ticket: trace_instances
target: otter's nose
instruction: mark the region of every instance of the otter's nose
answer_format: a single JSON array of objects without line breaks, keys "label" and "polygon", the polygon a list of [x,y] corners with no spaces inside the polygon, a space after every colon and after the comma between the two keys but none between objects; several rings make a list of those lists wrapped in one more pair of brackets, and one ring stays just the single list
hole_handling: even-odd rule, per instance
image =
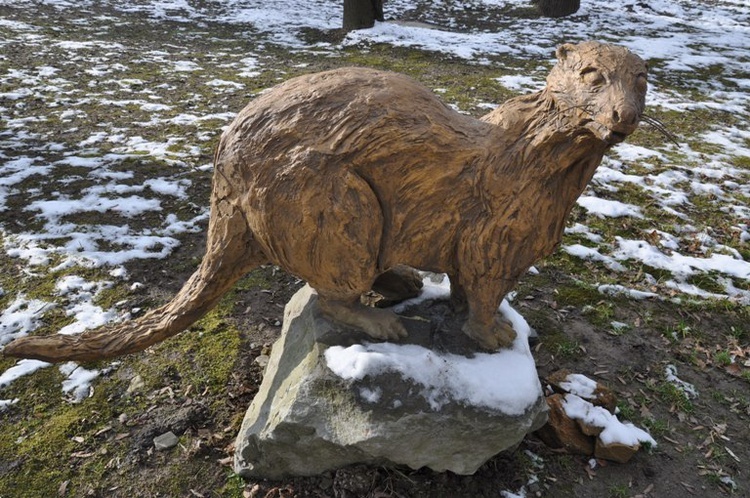
[{"label": "otter's nose", "polygon": [[634,131],[638,123],[639,114],[632,106],[623,106],[613,109],[611,116],[611,130],[618,133],[630,134]]},{"label": "otter's nose", "polygon": [[618,109],[614,109],[612,113],[612,119],[613,123],[617,126],[624,127],[631,127],[637,124],[638,115],[635,109],[629,106]]}]

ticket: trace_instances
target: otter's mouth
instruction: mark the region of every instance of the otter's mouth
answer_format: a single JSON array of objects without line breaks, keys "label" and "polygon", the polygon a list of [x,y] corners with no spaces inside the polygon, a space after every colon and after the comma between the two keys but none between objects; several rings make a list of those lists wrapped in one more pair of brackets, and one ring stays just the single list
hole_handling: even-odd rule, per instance
[{"label": "otter's mouth", "polygon": [[614,145],[622,142],[626,139],[628,135],[620,132],[610,131],[606,137],[605,136],[605,141],[610,145]]},{"label": "otter's mouth", "polygon": [[611,146],[622,142],[628,137],[629,133],[620,132],[612,130],[609,127],[594,120],[584,122],[584,126],[588,129],[600,140]]}]

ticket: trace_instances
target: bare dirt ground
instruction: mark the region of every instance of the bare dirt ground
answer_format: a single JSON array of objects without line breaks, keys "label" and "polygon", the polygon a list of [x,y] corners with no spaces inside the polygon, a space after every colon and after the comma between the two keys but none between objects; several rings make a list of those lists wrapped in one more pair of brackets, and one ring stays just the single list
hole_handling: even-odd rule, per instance
[{"label": "bare dirt ground", "polygon": [[[615,464],[551,450],[532,434],[513,452],[494,457],[472,477],[395,467],[354,466],[313,477],[273,481],[244,481],[232,472],[233,441],[243,416],[263,377],[257,358],[267,354],[280,330],[284,303],[303,283],[273,266],[253,271],[209,316],[178,337],[112,365],[104,362],[85,367],[105,370],[84,400],[74,404],[59,389],[65,375],[50,367],[3,386],[2,398],[19,400],[0,414],[0,497],[74,496],[79,497],[493,497],[505,491],[548,497],[676,497],[747,496],[750,491],[750,397],[748,307],[724,300],[631,299],[603,294],[595,286],[607,269],[560,252],[522,280],[513,303],[540,335],[533,348],[541,378],[561,368],[589,376],[611,387],[619,398],[620,417],[650,431],[659,446],[639,452],[628,464]],[[513,92],[496,90],[494,78],[546,63],[547,57],[531,62],[506,61],[502,71],[410,49],[376,46],[334,50],[326,43],[339,43],[341,32],[309,30],[309,39],[321,43],[318,54],[275,46],[238,24],[160,20],[90,2],[80,11],[33,3],[19,7],[0,2],[2,45],[2,162],[32,156],[58,166],[44,174],[27,177],[9,194],[0,216],[5,244],[18,233],[42,229],[45,220],[26,207],[35,199],[73,197],[104,182],[79,163],[65,162],[66,158],[106,158],[114,163],[106,174],[123,173],[132,188],[151,178],[186,180],[184,197],[153,190],[139,195],[161,201],[161,210],[128,215],[125,211],[79,212],[62,216],[79,227],[106,221],[150,235],[164,225],[167,212],[197,228],[173,234],[181,244],[164,259],[131,259],[124,263],[128,279],[112,279],[107,266],[28,267],[25,260],[1,254],[0,303],[7,309],[16,294],[62,303],[54,283],[65,274],[85,275],[91,281],[115,280],[94,301],[98,306],[139,313],[167,301],[190,275],[202,255],[211,173],[207,165],[227,114],[236,112],[259,91],[296,74],[354,64],[401,70],[442,91],[447,101],[477,116],[483,112],[480,102],[504,100]],[[21,80],[35,77],[34,68],[55,67],[57,81],[39,81],[33,93],[13,97]],[[43,317],[35,333],[50,333],[71,322],[62,305]],[[169,431],[181,438],[177,448],[157,452],[152,438]],[[668,379],[665,371],[670,364],[698,393],[692,398]],[[166,106],[159,122],[152,123],[145,90],[154,90],[152,102]],[[91,139],[99,132],[141,137],[142,141]],[[644,145],[663,140],[650,131],[641,131],[633,140]],[[162,152],[133,153],[144,142],[164,144]],[[253,75],[236,76],[245,57],[254,59]],[[184,72],[174,61],[189,61],[201,69]],[[586,218],[583,209],[576,209],[572,222]],[[3,370],[15,365],[15,360],[3,358]],[[187,115],[216,117],[188,122]],[[74,110],[79,114],[72,122],[63,111]],[[708,117],[721,121],[726,117],[718,112]]]}]

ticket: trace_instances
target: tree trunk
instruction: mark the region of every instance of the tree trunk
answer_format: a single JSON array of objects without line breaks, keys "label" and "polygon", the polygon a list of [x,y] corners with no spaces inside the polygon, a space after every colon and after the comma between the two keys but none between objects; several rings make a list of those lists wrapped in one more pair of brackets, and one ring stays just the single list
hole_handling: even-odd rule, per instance
[{"label": "tree trunk", "polygon": [[383,8],[383,0],[344,0],[343,23],[343,29],[347,31],[370,28],[374,26],[375,20],[384,21]]},{"label": "tree trunk", "polygon": [[580,7],[580,0],[532,0],[537,6],[542,15],[548,17],[563,17],[577,12]]}]

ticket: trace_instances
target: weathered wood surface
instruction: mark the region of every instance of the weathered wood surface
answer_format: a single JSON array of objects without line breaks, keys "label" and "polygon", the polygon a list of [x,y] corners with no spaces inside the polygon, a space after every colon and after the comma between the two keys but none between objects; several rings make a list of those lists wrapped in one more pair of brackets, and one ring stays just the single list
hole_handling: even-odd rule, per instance
[{"label": "weathered wood surface", "polygon": [[263,263],[274,263],[308,282],[319,294],[322,309],[336,321],[363,329],[375,339],[396,340],[406,332],[393,312],[361,306],[360,295],[371,289],[377,277],[398,264],[449,274],[455,307],[469,310],[463,331],[488,350],[506,346],[514,339],[512,329],[498,319],[495,313],[503,297],[536,260],[551,253],[562,237],[566,218],[608,148],[635,131],[643,111],[647,84],[645,63],[622,47],[588,42],[561,46],[544,91],[512,99],[480,119],[458,114],[416,81],[398,74],[361,68],[340,69],[291,79],[249,103],[225,132],[216,153],[207,251],[201,266],[171,302],[140,319],[71,336],[26,337],[7,344],[4,354],[53,361],[99,359],[141,350],[183,330],[212,307],[244,273]]}]

